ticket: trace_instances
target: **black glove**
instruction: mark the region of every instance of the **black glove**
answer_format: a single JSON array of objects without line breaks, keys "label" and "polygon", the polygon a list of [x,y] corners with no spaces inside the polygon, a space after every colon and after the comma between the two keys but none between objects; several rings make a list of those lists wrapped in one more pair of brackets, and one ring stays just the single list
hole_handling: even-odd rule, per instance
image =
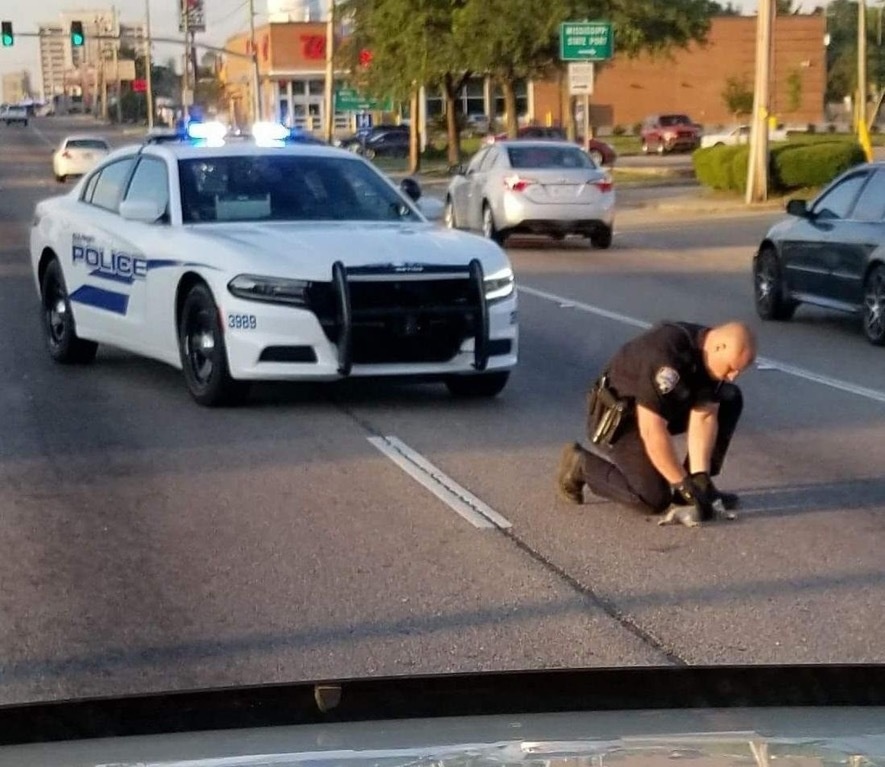
[{"label": "black glove", "polygon": [[698,526],[701,522],[710,520],[715,518],[716,514],[710,489],[710,478],[705,474],[695,474],[684,477],[681,481],[670,486],[675,497],[681,498],[685,505],[674,507],[658,524],[666,524],[679,523],[689,527]]}]

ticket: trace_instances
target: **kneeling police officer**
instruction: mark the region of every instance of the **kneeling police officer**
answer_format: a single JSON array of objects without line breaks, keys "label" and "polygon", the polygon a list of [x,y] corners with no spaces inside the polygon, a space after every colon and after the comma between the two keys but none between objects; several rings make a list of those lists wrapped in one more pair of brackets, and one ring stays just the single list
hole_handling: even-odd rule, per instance
[{"label": "kneeling police officer", "polygon": [[[627,343],[616,353],[590,391],[588,399],[588,432],[594,447],[593,453],[574,442],[563,449],[557,476],[557,492],[570,503],[582,504],[585,485],[596,495],[655,514],[664,514],[659,524],[678,523],[693,527],[739,505],[737,495],[721,492],[710,478],[718,476],[742,410],[742,391],[732,382],[756,360],[756,338],[744,323],[732,322],[713,327],[681,322],[659,324]],[[680,463],[671,435],[687,434],[688,456]]]}]

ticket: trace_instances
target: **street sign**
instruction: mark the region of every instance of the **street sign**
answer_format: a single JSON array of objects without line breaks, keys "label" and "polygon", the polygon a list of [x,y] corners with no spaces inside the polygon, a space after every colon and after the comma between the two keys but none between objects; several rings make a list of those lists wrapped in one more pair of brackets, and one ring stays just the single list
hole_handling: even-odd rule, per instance
[{"label": "street sign", "polygon": [[356,126],[357,130],[372,128],[373,122],[371,113],[365,112],[361,112],[356,115]]},{"label": "street sign", "polygon": [[560,25],[560,59],[564,61],[601,61],[611,59],[614,51],[612,23],[603,21],[592,22],[565,22]]},{"label": "street sign", "polygon": [[592,95],[594,87],[594,71],[595,67],[593,62],[570,62],[568,67],[569,90],[572,95]]},{"label": "street sign", "polygon": [[372,111],[392,111],[392,100],[389,98],[383,100],[367,97],[360,94],[354,89],[350,88],[342,88],[335,91],[335,111],[353,111],[357,112]]}]

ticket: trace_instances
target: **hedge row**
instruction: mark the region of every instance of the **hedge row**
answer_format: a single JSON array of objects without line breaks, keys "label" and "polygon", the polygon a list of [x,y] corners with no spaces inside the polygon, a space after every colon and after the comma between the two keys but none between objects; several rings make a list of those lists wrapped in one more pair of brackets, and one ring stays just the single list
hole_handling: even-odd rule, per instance
[{"label": "hedge row", "polygon": [[[824,185],[847,169],[865,161],[865,154],[858,144],[840,140],[810,144],[780,144],[770,147],[769,185],[772,190],[786,192],[790,190]],[[696,176],[700,184],[717,189],[745,192],[748,167],[749,146],[738,146],[720,146],[696,150],[692,158]]]}]

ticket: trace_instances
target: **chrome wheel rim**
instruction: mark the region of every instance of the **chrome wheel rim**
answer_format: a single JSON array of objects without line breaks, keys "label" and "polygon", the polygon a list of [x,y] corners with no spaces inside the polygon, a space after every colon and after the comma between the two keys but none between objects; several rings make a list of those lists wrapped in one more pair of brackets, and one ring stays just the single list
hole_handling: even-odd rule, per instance
[{"label": "chrome wheel rim", "polygon": [[765,258],[757,271],[756,280],[756,285],[757,301],[761,304],[766,305],[771,302],[777,283],[777,277],[774,266],[770,258]]},{"label": "chrome wheel rim", "polygon": [[864,302],[865,328],[869,338],[879,339],[885,336],[885,277],[882,273],[877,271],[872,275],[866,290]]},{"label": "chrome wheel rim", "polygon": [[210,312],[200,309],[192,314],[188,322],[185,340],[186,355],[191,374],[198,384],[205,385],[210,381],[214,371],[214,353],[216,345],[215,331]]},{"label": "chrome wheel rim", "polygon": [[485,208],[483,215],[483,233],[486,238],[491,238],[493,233],[493,223],[491,211],[489,208]]}]

